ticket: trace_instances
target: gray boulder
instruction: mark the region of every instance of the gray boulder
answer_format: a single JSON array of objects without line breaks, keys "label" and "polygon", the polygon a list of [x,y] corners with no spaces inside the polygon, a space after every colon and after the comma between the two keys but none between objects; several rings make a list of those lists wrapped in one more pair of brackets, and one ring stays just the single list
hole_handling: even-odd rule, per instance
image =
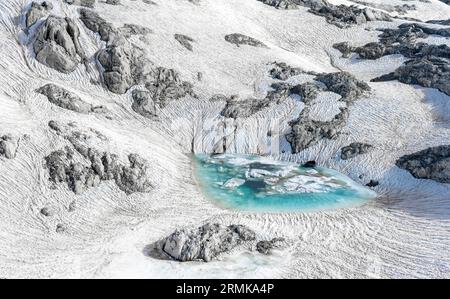
[{"label": "gray boulder", "polygon": [[153,102],[152,95],[149,91],[134,90],[132,94],[133,103],[132,105],[132,109],[136,112],[143,116],[148,118],[152,118],[158,115],[157,110],[158,110],[157,105]]},{"label": "gray boulder", "polygon": [[400,168],[409,171],[415,178],[422,179],[430,179],[442,183],[450,183],[450,145],[443,145],[441,146],[433,147],[408,155],[402,156],[396,161],[396,165]]},{"label": "gray boulder", "polygon": [[8,159],[14,159],[16,156],[17,151],[18,147],[18,139],[9,134],[0,137],[0,156],[3,156]]},{"label": "gray boulder", "polygon": [[223,253],[229,252],[236,247],[246,242],[255,240],[255,233],[246,227],[241,225],[236,225],[224,226],[220,224],[214,224],[208,223],[196,229],[190,230],[185,229],[177,230],[169,236],[158,242],[157,250],[161,251],[169,257],[175,260],[182,262],[202,260],[206,262],[209,262]]},{"label": "gray boulder", "polygon": [[62,18],[54,16],[49,16],[42,26],[39,28],[36,39],[33,46],[36,55],[36,59],[43,64],[60,72],[67,73],[74,71],[80,62],[84,61],[85,55],[80,43],[79,38],[80,33],[76,24],[70,18]]},{"label": "gray boulder", "polygon": [[194,41],[195,40],[188,36],[180,34],[175,34],[174,37],[181,45],[190,51],[193,51],[192,41],[193,43]]},{"label": "gray boulder", "polygon": [[36,2],[32,2],[30,9],[27,13],[26,16],[26,27],[28,28],[35,24],[37,21],[44,17],[48,15],[49,13],[53,8],[53,6],[51,2],[43,1],[45,2],[40,3]]},{"label": "gray boulder", "polygon": [[288,79],[291,77],[299,75],[303,73],[305,73],[299,68],[292,67],[283,62],[275,62],[271,65],[273,65],[272,69],[269,71],[270,75],[273,79],[283,80],[283,81]]},{"label": "gray boulder", "polygon": [[346,160],[353,158],[359,155],[368,153],[371,148],[372,150],[373,146],[368,144],[362,143],[351,143],[350,145],[342,148],[341,151],[341,159]]},{"label": "gray boulder", "polygon": [[342,101],[349,103],[353,102],[365,93],[371,90],[370,86],[366,83],[362,81],[355,78],[354,76],[347,72],[339,72],[335,73],[322,74],[318,75],[315,80],[319,81],[325,85],[329,91],[336,93],[342,96]]},{"label": "gray boulder", "polygon": [[87,28],[92,31],[99,34],[101,40],[107,42],[112,41],[117,33],[112,24],[108,22],[99,16],[95,11],[83,8],[79,9],[80,19]]},{"label": "gray boulder", "polygon": [[128,158],[130,165],[124,165],[117,168],[114,174],[114,178],[117,185],[121,190],[128,194],[137,193],[135,192],[144,193],[150,192],[153,187],[149,180],[147,175],[148,167],[147,161],[143,159],[143,158],[136,154],[130,154]]},{"label": "gray boulder", "polygon": [[269,241],[259,241],[256,246],[257,251],[265,255],[269,255],[271,254],[273,249],[279,248],[285,243],[285,239],[283,238],[275,238]]}]

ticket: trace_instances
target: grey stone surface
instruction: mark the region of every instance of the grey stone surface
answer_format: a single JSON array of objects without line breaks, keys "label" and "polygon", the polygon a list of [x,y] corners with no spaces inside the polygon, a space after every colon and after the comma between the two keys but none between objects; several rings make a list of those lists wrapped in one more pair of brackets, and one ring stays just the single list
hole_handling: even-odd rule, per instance
[{"label": "grey stone surface", "polygon": [[53,4],[52,3],[47,1],[43,1],[42,3],[36,2],[32,2],[30,9],[27,13],[26,16],[26,27],[28,28],[35,24],[37,21],[44,17],[48,15],[53,8]]},{"label": "grey stone surface", "polygon": [[0,136],[0,156],[3,156],[8,159],[13,159],[16,157],[18,146],[19,140],[13,136],[9,134],[2,136]]},{"label": "grey stone surface", "polygon": [[56,184],[61,183],[67,184],[70,190],[77,194],[80,194],[91,188],[99,186],[102,181],[113,180],[119,188],[127,194],[138,193],[146,193],[151,191],[153,187],[148,177],[149,166],[146,160],[136,154],[130,154],[128,157],[129,164],[125,164],[121,163],[117,155],[106,151],[100,151],[85,143],[85,140],[90,139],[85,134],[77,131],[70,131],[67,126],[51,121],[48,126],[60,135],[67,139],[72,145],[60,150],[54,151],[45,158],[47,168],[49,172],[50,181]]},{"label": "grey stone surface", "polygon": [[157,106],[154,102],[152,96],[152,94],[148,91],[138,90],[134,90],[132,94],[133,103],[132,105],[132,109],[136,112],[145,117],[150,118],[156,117],[158,114],[158,110]]},{"label": "grey stone surface", "polygon": [[408,155],[402,156],[396,161],[396,165],[400,168],[409,171],[415,178],[422,179],[430,179],[442,183],[450,183],[450,145],[440,145],[442,146],[433,147]]},{"label": "grey stone surface", "polygon": [[54,16],[49,16],[42,26],[38,30],[36,39],[33,46],[36,55],[36,59],[43,64],[56,70],[63,73],[69,73],[75,70],[79,63],[85,60],[85,55],[79,40],[80,31],[75,23],[70,18],[62,18]]},{"label": "grey stone surface", "polygon": [[286,80],[290,78],[291,77],[299,75],[303,73],[305,73],[299,68],[292,67],[283,62],[275,62],[271,65],[273,65],[272,69],[270,71],[270,76],[274,79],[282,80]]},{"label": "grey stone surface", "polygon": [[308,117],[306,109],[302,111],[298,119],[290,123],[292,129],[290,133],[286,135],[286,138],[291,145],[293,153],[297,153],[315,144],[322,139],[333,139],[337,137],[345,126],[348,118],[349,113],[347,108],[340,108],[341,111],[330,121],[318,121],[312,120]]},{"label": "grey stone surface", "polygon": [[275,238],[269,241],[259,241],[256,246],[257,251],[265,255],[269,255],[271,254],[273,249],[279,248],[285,243],[285,239],[283,238]]},{"label": "grey stone surface", "polygon": [[336,73],[321,74],[316,77],[316,81],[322,82],[326,86],[329,91],[339,94],[342,98],[341,100],[345,102],[349,103],[354,101],[360,97],[365,93],[371,90],[369,85],[363,81],[359,80],[349,73],[347,72],[338,72]]},{"label": "grey stone surface", "polygon": [[369,152],[373,147],[372,145],[364,143],[354,142],[356,143],[352,143],[348,146],[343,147],[341,150],[341,159],[346,160],[351,159],[359,155],[365,154]]},{"label": "grey stone surface", "polygon": [[77,95],[65,89],[54,84],[46,84],[40,88],[35,91],[47,97],[49,101],[53,104],[65,109],[80,113],[100,112],[106,110],[106,108],[99,106],[94,106],[84,101]]},{"label": "grey stone surface", "polygon": [[88,29],[94,32],[99,34],[101,40],[107,42],[112,41],[117,33],[112,24],[111,24],[101,17],[100,17],[98,13],[94,11],[89,9],[81,8],[79,11],[80,19]]},{"label": "grey stone surface", "polygon": [[254,38],[250,37],[246,35],[237,33],[233,33],[225,36],[225,40],[228,42],[233,44],[237,46],[246,45],[254,47],[262,47],[267,48],[267,46],[263,43]]},{"label": "grey stone surface", "polygon": [[192,42],[194,42],[194,39],[188,36],[181,34],[175,34],[174,37],[181,45],[190,51],[193,51],[193,47]]},{"label": "grey stone surface", "polygon": [[220,254],[225,253],[246,242],[255,240],[255,233],[246,227],[241,225],[235,225],[225,226],[218,224],[208,223],[198,228],[191,230],[183,229],[177,230],[173,233],[159,242],[155,250],[161,251],[169,257],[175,260],[182,262],[202,260],[202,261],[209,262],[218,257]]}]

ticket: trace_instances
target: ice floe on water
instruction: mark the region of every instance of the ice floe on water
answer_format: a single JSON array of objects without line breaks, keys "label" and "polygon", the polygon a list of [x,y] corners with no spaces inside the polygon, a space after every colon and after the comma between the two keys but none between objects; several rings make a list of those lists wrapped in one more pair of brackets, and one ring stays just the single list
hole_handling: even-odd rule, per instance
[{"label": "ice floe on water", "polygon": [[358,184],[339,172],[330,169],[319,167],[303,167],[299,164],[274,160],[268,157],[245,155],[234,155],[227,154],[214,156],[202,155],[195,156],[197,178],[206,195],[219,205],[223,207],[232,209],[270,212],[287,211],[305,211],[340,208],[364,204],[369,200],[376,197],[376,193]]}]

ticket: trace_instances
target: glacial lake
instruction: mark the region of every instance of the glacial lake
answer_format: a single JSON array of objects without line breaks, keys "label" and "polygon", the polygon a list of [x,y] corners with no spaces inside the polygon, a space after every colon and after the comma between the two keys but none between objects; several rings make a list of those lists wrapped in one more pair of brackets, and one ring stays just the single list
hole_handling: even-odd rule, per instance
[{"label": "glacial lake", "polygon": [[376,197],[376,192],[360,185],[341,173],[330,169],[319,167],[308,168],[295,163],[274,160],[268,157],[224,154],[212,156],[208,155],[196,155],[194,158],[196,177],[205,195],[218,205],[224,208],[247,211],[272,212],[296,212],[325,210],[358,206],[366,203]]}]

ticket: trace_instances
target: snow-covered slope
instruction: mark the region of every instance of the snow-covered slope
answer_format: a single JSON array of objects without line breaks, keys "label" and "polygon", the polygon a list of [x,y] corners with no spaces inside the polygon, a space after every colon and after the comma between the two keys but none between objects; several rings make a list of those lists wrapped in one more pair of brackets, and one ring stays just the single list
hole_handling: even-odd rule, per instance
[{"label": "snow-covered slope", "polygon": [[[51,14],[72,19],[80,30],[79,39],[87,59],[72,72],[61,73],[37,61],[34,43],[46,15],[28,29],[25,24],[31,2],[26,0],[0,0],[0,136],[10,134],[17,139],[17,152],[13,160],[0,155],[0,277],[79,277],[83,278],[144,277],[228,277],[232,278],[363,277],[450,277],[450,184],[416,178],[395,165],[399,157],[431,147],[450,144],[450,95],[433,88],[407,84],[397,81],[369,82],[374,78],[393,72],[407,60],[402,54],[389,55],[373,60],[358,59],[356,53],[346,58],[332,45],[346,41],[357,47],[378,40],[379,28],[396,28],[402,23],[449,19],[450,6],[438,0],[422,1],[329,1],[337,6],[357,4],[396,17],[389,21],[368,21],[342,28],[301,6],[296,9],[277,9],[256,0],[168,0],[142,1],[122,0],[119,6],[96,1],[94,10],[116,29],[130,23],[148,28],[147,33],[128,35],[126,41],[146,57],[138,63],[177,70],[182,81],[189,82],[195,94],[172,100],[157,109],[157,117],[146,117],[133,110],[133,91],[146,89],[145,82],[135,84],[124,94],[111,93],[104,82],[104,68],[95,53],[109,45],[79,19],[79,6],[53,0]],[[380,183],[373,189],[380,195],[377,200],[362,207],[321,212],[268,214],[222,210],[203,196],[193,176],[190,154],[209,153],[225,146],[228,153],[254,153],[302,163],[313,159],[323,166],[336,169],[364,185],[372,180]],[[345,71],[370,85],[370,90],[348,105],[349,114],[342,131],[333,139],[324,138],[295,154],[286,138],[291,129],[289,122],[297,119],[306,105],[313,120],[330,121],[345,105],[337,93],[324,89],[308,106],[294,94],[243,119],[220,116],[229,98],[265,100],[272,83],[298,84],[313,81],[317,73],[331,73]],[[183,263],[155,259],[146,255],[146,247],[181,227],[195,227],[210,221],[225,224],[243,224],[255,231],[259,238],[285,237],[289,244],[268,257],[247,249],[236,249],[209,263]],[[137,154],[148,162],[147,175],[153,189],[146,193],[126,193],[118,180],[102,180],[99,185],[76,194],[66,184],[50,182],[46,158],[54,151],[74,146],[73,132],[83,132],[82,139],[90,147],[117,155],[119,163],[127,165],[127,155]],[[100,112],[80,113],[57,106],[35,90],[49,83],[62,87],[93,107],[103,106]],[[349,160],[341,160],[340,150],[354,141],[372,144],[374,150]],[[275,61],[301,69],[302,73],[283,80],[274,79],[269,74]],[[236,32],[259,40],[264,46],[234,45],[223,38]],[[449,44],[449,36],[431,35],[423,41],[431,44]],[[173,37],[177,33],[193,39],[191,52]],[[50,129],[50,120],[64,125],[74,123],[63,131]],[[400,11],[394,5],[413,5]],[[81,164],[86,162],[81,156],[76,158]],[[429,25],[438,28],[449,28],[444,25]]]}]

